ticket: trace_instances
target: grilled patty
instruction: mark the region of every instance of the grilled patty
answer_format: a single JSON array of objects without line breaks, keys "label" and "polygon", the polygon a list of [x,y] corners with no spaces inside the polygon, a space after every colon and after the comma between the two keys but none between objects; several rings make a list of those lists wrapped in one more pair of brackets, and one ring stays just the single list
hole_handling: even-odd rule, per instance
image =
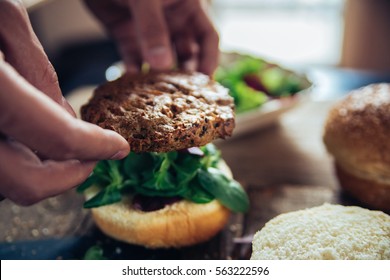
[{"label": "grilled patty", "polygon": [[142,74],[127,74],[116,80],[99,86],[95,91],[91,100],[81,108],[81,114],[83,119],[104,128],[113,130],[120,133],[129,143],[133,152],[165,152],[183,149],[195,146],[202,146],[218,138],[224,138],[231,135],[234,128],[234,104],[226,89],[205,75],[200,73],[170,72]]}]

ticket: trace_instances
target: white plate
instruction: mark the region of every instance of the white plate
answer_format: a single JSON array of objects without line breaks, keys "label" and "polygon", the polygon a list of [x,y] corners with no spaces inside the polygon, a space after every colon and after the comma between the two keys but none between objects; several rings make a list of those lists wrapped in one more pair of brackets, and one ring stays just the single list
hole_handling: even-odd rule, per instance
[{"label": "white plate", "polygon": [[[259,107],[245,112],[238,113],[236,116],[236,127],[234,131],[234,136],[240,136],[266,127],[276,122],[282,114],[296,107],[310,99],[310,93],[312,88],[312,84],[307,77],[303,74],[288,70],[276,64],[272,64],[282,69],[288,74],[296,75],[301,81],[305,88],[305,89],[296,93],[292,96],[269,100]],[[223,67],[227,67],[236,61],[243,58],[245,54],[236,53],[222,53],[220,57],[220,65]],[[267,63],[271,64],[271,63],[264,61]]]},{"label": "white plate", "polygon": [[310,98],[309,94],[309,90],[305,90],[298,93],[294,96],[281,99],[277,99],[268,101],[263,105],[260,108],[245,112],[236,115],[236,127],[234,131],[234,136],[239,136],[258,130],[265,128],[273,124],[278,121],[279,117],[284,113],[298,106]]}]

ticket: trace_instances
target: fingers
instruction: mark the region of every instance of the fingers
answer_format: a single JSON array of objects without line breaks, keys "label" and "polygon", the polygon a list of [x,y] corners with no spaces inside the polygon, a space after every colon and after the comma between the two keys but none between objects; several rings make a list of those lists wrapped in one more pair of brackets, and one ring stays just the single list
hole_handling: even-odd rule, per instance
[{"label": "fingers", "polygon": [[179,67],[187,71],[196,71],[198,68],[198,64],[199,46],[196,41],[193,35],[189,34],[184,34],[179,36],[175,40],[175,47],[177,55],[177,59],[179,64]]},{"label": "fingers", "polygon": [[38,89],[46,94],[56,102],[62,106],[74,116],[74,112],[62,96],[56,73],[33,30],[26,11],[21,2],[17,1],[0,1],[0,16],[1,20],[0,29],[0,44],[6,60],[29,82]]},{"label": "fingers", "polygon": [[217,66],[218,58],[218,35],[202,7],[200,0],[147,0],[118,0],[114,1],[102,0],[85,0],[93,12],[103,23],[117,42],[123,59],[129,71],[139,71],[141,64],[146,61],[153,70],[168,70],[173,66],[174,60],[172,40],[176,48],[176,55],[180,66],[187,70],[196,70],[211,75]]},{"label": "fingers", "polygon": [[101,21],[109,33],[115,40],[117,44],[119,52],[126,67],[127,72],[135,73],[140,71],[142,63],[142,56],[137,41],[137,36],[134,27],[134,23],[130,13],[129,4],[124,0],[114,2],[105,0],[84,0],[84,1],[97,18]]},{"label": "fingers", "polygon": [[6,62],[0,62],[0,84],[2,88],[0,94],[0,131],[24,144],[46,158],[57,160],[75,159],[84,160],[117,159],[122,158],[128,154],[129,150],[129,146],[126,140],[113,131],[105,130],[95,125],[90,124],[77,119],[66,113],[66,111],[56,103],[33,87],[19,75]]},{"label": "fingers", "polygon": [[199,66],[198,70],[206,74],[211,75],[215,70],[218,64],[219,50],[218,46],[219,44],[219,37],[217,32],[214,28],[210,20],[203,9],[200,10],[197,16],[193,18],[194,21],[195,31],[198,38],[200,50],[199,62]]},{"label": "fingers", "polygon": [[173,58],[168,29],[165,20],[160,0],[150,0],[146,1],[142,0],[118,0],[114,1],[102,0],[98,1],[94,0],[84,0],[91,10],[104,25],[110,34],[116,41],[123,60],[124,60],[128,72],[138,72],[141,68],[142,62],[147,62],[153,70],[165,70],[173,67]]},{"label": "fingers", "polygon": [[124,21],[120,22],[119,21],[111,33],[116,40],[118,44],[118,48],[121,55],[124,63],[126,67],[127,72],[135,73],[140,71],[142,64],[142,56],[139,48],[137,44],[137,37],[133,28],[132,27],[132,23],[129,19]]},{"label": "fingers", "polygon": [[[194,48],[195,45],[197,49],[190,51],[192,53],[199,53],[196,55],[192,54],[192,57],[195,57],[196,66],[196,70],[211,75],[217,67],[219,51],[218,50],[218,35],[206,13],[201,5],[201,1],[197,0],[188,0],[184,1],[176,1],[166,8],[166,16],[169,28],[178,42],[176,42],[177,52],[179,60],[183,66],[188,65],[188,62],[180,60],[184,58],[180,52],[182,48],[186,50],[188,58],[188,48]],[[193,61],[189,65],[193,66]],[[189,33],[193,36],[188,36]],[[187,46],[182,47],[183,44]],[[194,59],[189,60],[194,61]]]},{"label": "fingers", "polygon": [[129,8],[127,9],[128,5],[127,0],[84,0],[85,4],[90,10],[101,22],[108,30],[110,33],[118,22],[129,20],[131,17]]},{"label": "fingers", "polygon": [[41,162],[37,156],[29,149],[21,144],[16,142],[0,141],[0,166],[2,167],[0,170],[0,194],[19,204],[27,206],[49,197],[57,195],[83,182],[90,174],[96,162],[81,162],[77,160],[70,160],[57,162],[50,160]]},{"label": "fingers", "polygon": [[170,37],[169,32],[164,15],[162,5],[160,0],[151,0],[147,1],[141,0],[129,0],[132,13],[134,20],[139,45],[143,59],[149,64],[152,69],[161,70],[167,70],[173,66],[173,59],[172,48],[170,42]]},{"label": "fingers", "polygon": [[137,48],[136,47],[135,49],[133,44],[127,40],[122,40],[119,45],[118,48],[123,60],[126,70],[126,72],[131,73],[137,73],[141,70],[142,62],[141,56]]}]

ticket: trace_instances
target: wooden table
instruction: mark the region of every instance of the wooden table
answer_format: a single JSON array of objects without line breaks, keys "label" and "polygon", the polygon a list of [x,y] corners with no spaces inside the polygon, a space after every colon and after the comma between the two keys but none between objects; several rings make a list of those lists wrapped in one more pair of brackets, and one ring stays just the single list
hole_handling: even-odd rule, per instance
[{"label": "wooden table", "polygon": [[[326,152],[321,139],[324,119],[332,102],[309,102],[304,103],[281,116],[273,125],[248,134],[218,143],[224,158],[231,168],[235,177],[247,189],[251,202],[251,207],[248,213],[241,215],[232,215],[230,223],[223,232],[209,242],[196,246],[180,250],[164,250],[150,251],[134,246],[125,245],[111,240],[103,236],[94,226],[88,211],[81,208],[83,198],[72,190],[58,197],[49,199],[31,207],[23,208],[5,200],[0,205],[0,241],[18,245],[17,241],[36,240],[59,238],[50,242],[67,242],[73,237],[69,250],[75,250],[75,257],[81,257],[86,248],[78,243],[77,238],[87,238],[86,244],[100,243],[108,248],[114,258],[150,258],[249,259],[251,251],[251,236],[270,219],[281,213],[320,205],[326,202],[346,204],[352,203],[341,195],[334,176],[331,159]],[[40,251],[25,249],[24,258],[42,257]],[[36,243],[32,242],[25,245],[29,248]],[[113,251],[122,251],[119,255]],[[123,255],[124,250],[130,251]]]}]

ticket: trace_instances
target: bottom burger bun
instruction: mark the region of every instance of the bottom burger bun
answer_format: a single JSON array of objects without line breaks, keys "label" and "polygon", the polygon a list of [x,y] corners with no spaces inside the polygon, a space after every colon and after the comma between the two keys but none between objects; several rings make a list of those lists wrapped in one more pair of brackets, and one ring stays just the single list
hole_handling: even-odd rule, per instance
[{"label": "bottom burger bun", "polygon": [[327,259],[352,260],[358,259],[363,260],[390,259],[390,216],[380,211],[373,211],[359,207],[324,204],[318,207],[282,214],[268,222],[260,231],[255,234],[253,241],[253,249],[251,259],[260,260],[294,259],[298,260]]},{"label": "bottom burger bun", "polygon": [[158,248],[181,247],[192,245],[206,241],[217,234],[225,225],[229,217],[229,210],[224,207],[216,200],[206,204],[198,204],[182,200],[157,211],[148,212],[144,212],[132,209],[131,203],[125,201],[115,204],[92,209],[93,217],[98,227],[107,235],[118,240],[133,244],[141,245],[150,248]]},{"label": "bottom burger bun", "polygon": [[[122,199],[121,202],[91,209],[94,220],[97,226],[107,235],[115,239],[132,244],[140,245],[150,248],[158,248],[181,247],[188,246],[203,242],[208,240],[217,234],[225,226],[229,219],[230,211],[216,200],[203,204],[199,204],[184,200],[178,201],[159,210],[149,212],[145,212],[134,209],[130,197]],[[227,177],[232,177],[231,171],[224,161],[221,161],[218,167]],[[86,193],[87,198],[94,196],[98,190],[91,188]]]}]

